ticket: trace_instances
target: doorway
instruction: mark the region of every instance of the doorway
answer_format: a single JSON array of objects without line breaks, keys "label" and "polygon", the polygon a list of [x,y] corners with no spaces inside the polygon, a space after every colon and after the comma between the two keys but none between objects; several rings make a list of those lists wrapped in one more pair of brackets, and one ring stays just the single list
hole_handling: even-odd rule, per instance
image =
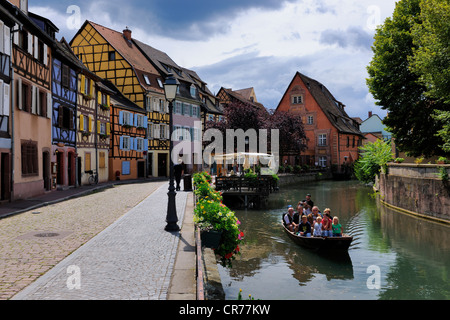
[{"label": "doorway", "polygon": [[163,153],[159,153],[161,154],[158,154],[158,177],[167,177],[167,167],[168,155]]},{"label": "doorway", "polygon": [[10,172],[10,154],[6,153],[2,153],[1,156],[1,183],[0,187],[1,193],[1,200],[9,200],[11,195],[10,188],[10,181],[11,177]]},{"label": "doorway", "polygon": [[69,152],[68,155],[68,185],[70,186],[74,186],[75,184],[75,157],[73,152]]},{"label": "doorway", "polygon": [[42,168],[43,166],[42,173],[43,171],[44,189],[46,191],[50,191],[51,189],[51,183],[50,164],[50,154],[48,151],[44,151],[43,153]]},{"label": "doorway", "polygon": [[138,161],[137,165],[138,173],[138,178],[145,178],[145,162],[143,161]]},{"label": "doorway", "polygon": [[60,151],[57,151],[57,185],[63,185],[64,183],[64,153]]}]

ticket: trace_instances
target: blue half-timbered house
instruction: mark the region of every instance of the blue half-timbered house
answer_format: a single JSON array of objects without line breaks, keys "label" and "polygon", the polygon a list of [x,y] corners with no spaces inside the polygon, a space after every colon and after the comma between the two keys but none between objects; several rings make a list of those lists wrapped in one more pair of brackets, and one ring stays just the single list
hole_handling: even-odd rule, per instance
[{"label": "blue half-timbered house", "polygon": [[52,98],[53,103],[52,108],[52,169],[53,179],[52,188],[57,187],[62,188],[76,185],[76,130],[78,75],[80,68],[80,63],[72,53],[70,48],[63,38],[61,41],[56,41],[52,64]]}]

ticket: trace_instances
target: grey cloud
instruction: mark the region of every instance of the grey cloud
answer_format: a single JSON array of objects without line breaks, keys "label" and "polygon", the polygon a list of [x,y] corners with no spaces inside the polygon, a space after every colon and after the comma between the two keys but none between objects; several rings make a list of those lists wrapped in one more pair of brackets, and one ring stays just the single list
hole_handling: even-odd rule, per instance
[{"label": "grey cloud", "polygon": [[336,30],[328,29],[322,32],[319,40],[321,44],[336,45],[343,48],[358,48],[364,50],[370,50],[371,46],[373,42],[373,36],[365,31],[360,27],[353,26],[346,29],[348,30]]}]

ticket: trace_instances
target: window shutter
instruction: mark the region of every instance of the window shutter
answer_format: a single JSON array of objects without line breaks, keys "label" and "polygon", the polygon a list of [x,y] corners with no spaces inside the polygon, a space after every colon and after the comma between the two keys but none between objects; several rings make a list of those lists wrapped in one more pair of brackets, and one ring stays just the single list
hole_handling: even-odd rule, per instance
[{"label": "window shutter", "polygon": [[88,120],[89,132],[92,132],[92,118],[90,117],[88,117]]},{"label": "window shutter", "polygon": [[124,140],[123,136],[120,136],[120,142],[119,149],[122,150],[123,150],[123,138]]},{"label": "window shutter", "polygon": [[38,49],[39,45],[38,47],[39,40],[37,36],[34,36],[34,47],[33,54],[34,58],[38,59],[39,50]]},{"label": "window shutter", "polygon": [[10,115],[10,85],[5,83],[4,82],[3,89],[4,100],[3,103],[3,115],[8,116]]},{"label": "window shutter", "polygon": [[3,112],[4,106],[4,99],[2,98],[1,97],[4,97],[4,85],[3,80],[0,79],[0,111],[0,115],[3,115],[4,111]]},{"label": "window shutter", "polygon": [[83,75],[81,75],[80,90],[80,92],[85,94],[85,76]]},{"label": "window shutter", "polygon": [[4,27],[4,33],[3,31],[4,37],[4,47],[3,49],[5,54],[9,56],[11,56],[11,38],[10,40],[11,35],[11,31],[9,27],[5,26]]},{"label": "window shutter", "polygon": [[144,116],[143,120],[143,124],[142,125],[144,128],[147,127],[148,121],[148,117],[146,116]]},{"label": "window shutter", "polygon": [[138,126],[138,119],[139,115],[137,114],[131,114],[131,120],[132,124],[136,127]]},{"label": "window shutter", "polygon": [[63,123],[63,107],[60,105],[58,109],[58,126],[61,127],[62,127]]},{"label": "window shutter", "polygon": [[97,102],[100,106],[102,103],[102,94],[99,90],[98,92],[97,97],[98,102]]},{"label": "window shutter", "polygon": [[34,86],[32,86],[32,97],[31,95],[32,105],[31,112],[32,114],[36,114],[36,89],[38,89]]},{"label": "window shutter", "polygon": [[154,138],[153,129],[153,124],[151,123],[150,122],[147,126],[147,135],[148,139],[152,139]]},{"label": "window shutter", "polygon": [[[19,45],[19,32],[17,31],[13,33],[13,42],[15,45]],[[18,30],[19,28],[17,24],[15,24],[14,30]]]},{"label": "window shutter", "polygon": [[110,95],[106,95],[106,102],[107,106],[111,107],[110,106]]},{"label": "window shutter", "polygon": [[84,116],[80,114],[79,119],[79,129],[80,131],[84,131],[85,130],[84,125]]},{"label": "window shutter", "polygon": [[44,44],[43,60],[45,66],[46,65],[48,64],[48,48],[46,44]]},{"label": "window shutter", "polygon": [[97,134],[100,134],[101,132],[101,124],[100,120],[97,120]]},{"label": "window shutter", "polygon": [[108,123],[106,125],[106,133],[109,137],[110,133],[110,129],[111,125],[112,124]]},{"label": "window shutter", "polygon": [[143,141],[144,146],[144,150],[142,151],[148,151],[148,141],[149,140],[145,139]]},{"label": "window shutter", "polygon": [[[90,90],[89,94],[93,95],[92,96],[92,97],[96,97],[94,95],[94,82],[92,79],[90,82]],[[101,104],[101,99],[100,102]]]},{"label": "window shutter", "polygon": [[17,106],[19,110],[22,110],[23,108],[22,89],[22,79],[19,77],[17,81]]},{"label": "window shutter", "polygon": [[3,21],[0,20],[0,52],[5,53],[4,48],[4,44],[6,41],[5,42],[4,29],[4,25]]},{"label": "window shutter", "polygon": [[71,108],[69,114],[70,116],[69,129],[72,130],[74,129],[74,112]]},{"label": "window shutter", "polygon": [[36,114],[40,115],[41,113],[41,102],[39,97],[40,97],[39,93],[39,89],[40,88],[36,87],[35,91],[36,99],[35,97],[36,101]]},{"label": "window shutter", "polygon": [[119,114],[119,124],[122,125],[123,125],[123,117],[124,119],[123,115],[123,111],[120,111]]},{"label": "window shutter", "polygon": [[52,112],[53,108],[52,101],[52,95],[49,91],[47,94],[47,118],[52,119]]},{"label": "window shutter", "polygon": [[160,139],[160,125],[158,124],[154,124],[154,138],[156,139]]}]

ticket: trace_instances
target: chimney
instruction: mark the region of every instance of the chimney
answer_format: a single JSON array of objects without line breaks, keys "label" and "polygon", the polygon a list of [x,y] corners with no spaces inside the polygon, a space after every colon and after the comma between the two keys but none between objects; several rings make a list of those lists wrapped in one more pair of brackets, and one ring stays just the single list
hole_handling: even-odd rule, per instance
[{"label": "chimney", "polygon": [[132,31],[128,29],[128,28],[127,26],[125,30],[123,30],[123,35],[126,40],[131,41],[131,37]]},{"label": "chimney", "polygon": [[372,117],[372,111],[370,111],[369,110],[368,115],[369,118]]}]

